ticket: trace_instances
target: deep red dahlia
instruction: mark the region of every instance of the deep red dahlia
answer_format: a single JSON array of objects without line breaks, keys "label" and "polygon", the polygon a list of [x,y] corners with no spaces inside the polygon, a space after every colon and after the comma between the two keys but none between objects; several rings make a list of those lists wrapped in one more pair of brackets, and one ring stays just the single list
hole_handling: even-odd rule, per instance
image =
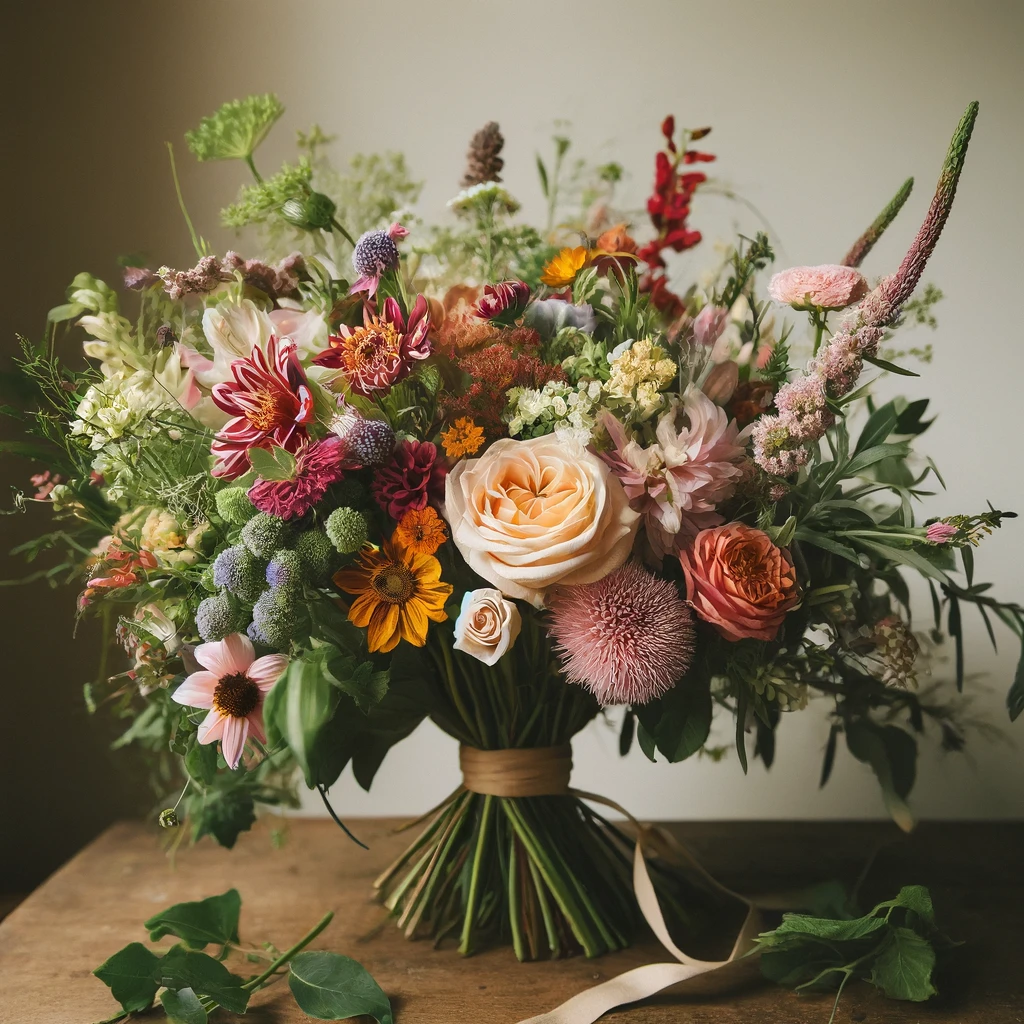
[{"label": "deep red dahlia", "polygon": [[313,401],[306,377],[297,357],[295,343],[275,337],[270,338],[265,352],[255,346],[248,358],[236,360],[230,367],[234,380],[218,383],[212,388],[212,398],[216,405],[233,417],[215,436],[211,449],[217,460],[212,472],[214,476],[234,479],[246,472],[250,465],[248,450],[254,447],[282,447],[294,453],[306,436],[306,426],[314,417]]},{"label": "deep red dahlia", "polygon": [[341,370],[354,393],[369,398],[376,392],[387,390],[410,373],[414,363],[431,355],[431,344],[428,336],[430,321],[426,299],[418,295],[407,323],[396,300],[388,297],[379,315],[370,312],[370,306],[366,307],[363,327],[341,326],[339,334],[330,336],[330,347],[315,357],[313,362],[320,366]]},{"label": "deep red dahlia", "polygon": [[438,461],[437,449],[434,443],[406,440],[400,443],[389,460],[377,472],[371,487],[373,496],[383,510],[397,522],[408,510],[421,510],[429,504],[441,504],[444,494],[444,482],[447,471],[443,463]]},{"label": "deep red dahlia", "polygon": [[479,318],[493,321],[506,326],[511,325],[525,310],[530,298],[530,288],[525,282],[514,280],[484,286],[484,294],[478,301],[473,311]]},{"label": "deep red dahlia", "polygon": [[259,480],[248,490],[248,496],[257,509],[284,520],[302,517],[322,499],[331,485],[340,481],[344,476],[346,445],[341,438],[332,436],[315,442],[304,442],[296,452],[296,473],[292,480]]}]

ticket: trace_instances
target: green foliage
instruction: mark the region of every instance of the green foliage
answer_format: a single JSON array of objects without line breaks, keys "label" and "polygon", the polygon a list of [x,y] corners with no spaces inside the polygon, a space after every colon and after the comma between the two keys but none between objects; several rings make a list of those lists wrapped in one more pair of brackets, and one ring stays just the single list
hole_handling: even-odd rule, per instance
[{"label": "green foliage", "polygon": [[246,523],[241,532],[242,541],[253,555],[259,558],[270,558],[276,550],[283,547],[288,531],[287,524],[282,520],[263,512],[259,512]]},{"label": "green foliage", "polygon": [[189,989],[194,993],[212,1000],[230,1012],[245,1013],[250,993],[243,987],[243,979],[229,970],[218,960],[207,954],[190,950],[181,945],[174,945],[161,959],[154,973],[163,987],[175,990]]},{"label": "green foliage", "polygon": [[326,534],[339,553],[351,554],[360,550],[368,539],[368,525],[365,517],[354,508],[344,507],[333,510],[325,524]]},{"label": "green foliage", "polygon": [[121,949],[93,971],[94,975],[110,988],[112,996],[118,1001],[126,1012],[143,1011],[151,1005],[160,986],[154,976],[160,958],[141,943],[133,942]]},{"label": "green foliage", "polygon": [[289,986],[299,1007],[309,1016],[322,1020],[343,1020],[362,1015],[370,1016],[380,1024],[394,1024],[390,1001],[366,969],[356,961],[342,955],[325,951],[302,952],[291,960],[289,974]]},{"label": "green foliage", "polygon": [[252,468],[260,479],[271,481],[286,481],[294,479],[296,471],[296,460],[295,456],[282,447],[274,447],[267,449],[253,446],[248,452]]},{"label": "green foliage", "polygon": [[191,152],[200,161],[227,159],[249,160],[274,124],[284,114],[284,106],[276,95],[270,93],[263,95],[251,95],[241,100],[230,101],[221,106],[213,115],[203,118],[197,128],[186,133],[185,138]]},{"label": "green foliage", "polygon": [[241,896],[235,888],[224,893],[198,901],[175,904],[144,922],[144,927],[149,930],[150,940],[155,942],[166,935],[173,935],[183,940],[190,948],[201,949],[211,943],[222,945],[239,942],[238,928],[241,904]]},{"label": "green foliage", "polygon": [[160,1001],[168,1020],[174,1024],[204,1024],[208,1019],[208,1015],[199,996],[190,988],[184,988],[177,990],[167,988],[160,994]]},{"label": "green foliage", "polygon": [[926,326],[935,330],[938,326],[933,307],[944,298],[944,293],[936,286],[930,283],[925,285],[923,292],[918,296],[911,298],[902,308],[901,317],[906,321],[919,326]]},{"label": "green foliage", "polygon": [[102,281],[87,273],[83,272],[76,275],[67,290],[68,303],[52,308],[48,314],[48,323],[58,323],[73,320],[86,313],[116,313],[118,309],[117,293]]},{"label": "green foliage", "polygon": [[633,709],[639,722],[638,741],[648,758],[654,760],[655,747],[671,763],[684,760],[702,748],[710,732],[713,708],[708,679],[692,672],[663,697]]},{"label": "green foliage", "polygon": [[245,489],[241,487],[228,487],[215,493],[215,501],[218,514],[228,523],[235,526],[242,526],[255,515],[257,511],[248,496]]},{"label": "green foliage", "polygon": [[255,224],[262,224],[279,215],[285,203],[297,199],[305,199],[311,192],[312,169],[307,158],[303,157],[294,165],[284,164],[279,172],[254,184],[242,186],[237,202],[220,211],[222,224],[227,227],[240,228]]},{"label": "green foliage", "polygon": [[879,904],[862,917],[841,920],[798,914],[785,914],[779,927],[757,937],[762,973],[772,981],[802,991],[839,987],[830,1023],[834,1018],[843,989],[851,978],[860,978],[878,987],[890,998],[922,1002],[936,993],[932,978],[937,949],[950,945],[937,929],[930,895],[923,886],[907,886],[895,898]]}]

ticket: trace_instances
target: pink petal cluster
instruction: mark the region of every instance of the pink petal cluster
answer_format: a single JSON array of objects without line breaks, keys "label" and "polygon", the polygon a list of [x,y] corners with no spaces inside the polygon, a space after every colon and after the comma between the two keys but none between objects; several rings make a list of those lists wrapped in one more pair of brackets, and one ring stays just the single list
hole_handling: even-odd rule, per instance
[{"label": "pink petal cluster", "polygon": [[832,264],[794,267],[775,274],[769,282],[768,291],[772,299],[781,304],[788,304],[799,310],[814,307],[828,309],[842,309],[861,299],[867,293],[868,287],[865,277],[855,268]]},{"label": "pink petal cluster", "polygon": [[289,480],[259,480],[248,490],[248,496],[257,509],[284,520],[302,517],[322,500],[329,487],[343,478],[346,465],[347,446],[341,438],[333,436],[314,442],[303,442],[295,454],[296,468],[294,477]]},{"label": "pink petal cluster", "polygon": [[198,742],[206,744],[220,740],[223,755],[230,769],[237,767],[250,734],[261,742],[266,742],[262,711],[266,693],[272,688],[287,667],[288,659],[282,655],[272,655],[256,658],[252,642],[242,634],[234,633],[219,641],[201,644],[194,649],[194,657],[203,669],[189,675],[171,696],[177,703],[190,707],[210,709],[196,733]]},{"label": "pink petal cluster", "polygon": [[396,448],[389,459],[377,472],[371,485],[373,497],[384,511],[398,522],[407,511],[423,509],[429,503],[440,506],[444,499],[446,468],[439,460],[436,446],[432,443],[413,440],[404,440]]},{"label": "pink petal cluster", "polygon": [[672,582],[659,578],[636,563],[630,561],[594,583],[556,588],[549,597],[552,619],[551,631],[568,680],[589,689],[602,704],[644,704],[668,692],[685,675],[694,653],[694,628],[691,614]]},{"label": "pink petal cluster", "polygon": [[235,360],[231,365],[232,380],[213,385],[212,396],[214,403],[233,418],[216,434],[211,447],[217,461],[211,472],[214,476],[234,479],[246,472],[250,464],[248,453],[249,448],[277,446],[294,453],[306,436],[306,426],[314,417],[313,401],[306,377],[297,357],[295,344],[289,341],[283,342],[275,336],[270,338],[265,352],[255,346],[248,358]]},{"label": "pink petal cluster", "polygon": [[743,475],[746,436],[721,408],[695,387],[689,387],[683,397],[661,416],[656,429],[656,442],[646,448],[628,434],[619,420],[609,414],[602,419],[614,447],[601,455],[622,484],[634,510],[643,514],[648,539],[657,557],[676,551],[700,530],[723,521],[715,508],[732,496]]},{"label": "pink petal cluster", "polygon": [[947,544],[958,532],[958,528],[951,524],[942,521],[938,521],[928,525],[926,533],[927,540],[932,543],[939,544]]},{"label": "pink petal cluster", "polygon": [[530,287],[524,282],[516,280],[485,285],[482,297],[478,301],[473,310],[477,317],[487,320],[498,320],[504,323],[510,323],[524,312],[530,297]]}]

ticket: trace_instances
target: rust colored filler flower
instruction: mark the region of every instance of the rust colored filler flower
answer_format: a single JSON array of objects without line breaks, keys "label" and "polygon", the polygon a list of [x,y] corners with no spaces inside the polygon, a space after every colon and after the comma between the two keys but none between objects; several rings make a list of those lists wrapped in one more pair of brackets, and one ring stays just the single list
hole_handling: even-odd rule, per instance
[{"label": "rust colored filler flower", "polygon": [[484,431],[469,417],[459,417],[454,422],[451,428],[442,433],[441,438],[446,455],[451,458],[460,458],[466,455],[474,455],[484,443]]},{"label": "rust colored filler flower", "polygon": [[447,532],[445,524],[433,507],[428,506],[422,509],[411,509],[403,515],[395,531],[395,537],[407,551],[417,554],[434,554],[447,538]]}]

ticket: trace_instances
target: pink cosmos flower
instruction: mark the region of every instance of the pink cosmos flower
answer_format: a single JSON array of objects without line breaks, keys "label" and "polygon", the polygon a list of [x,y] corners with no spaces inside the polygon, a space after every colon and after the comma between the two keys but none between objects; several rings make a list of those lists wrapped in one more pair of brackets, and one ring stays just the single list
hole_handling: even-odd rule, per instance
[{"label": "pink cosmos flower", "polygon": [[691,614],[671,581],[661,579],[634,562],[629,562],[594,583],[556,588],[548,599],[552,614],[551,632],[569,680],[590,690],[602,704],[643,704],[664,694],[676,684],[688,669],[694,652],[694,627]]},{"label": "pink cosmos flower", "polygon": [[250,733],[261,742],[266,742],[262,711],[265,696],[281,676],[288,665],[288,659],[282,655],[269,655],[257,659],[251,642],[243,634],[233,633],[223,640],[198,645],[194,651],[194,657],[204,669],[188,676],[172,695],[174,701],[189,707],[210,709],[196,733],[198,742],[206,744],[219,740],[224,758],[230,768],[237,767]]},{"label": "pink cosmos flower", "polygon": [[248,450],[254,447],[282,447],[294,454],[306,436],[306,426],[314,417],[313,399],[304,373],[298,360],[294,343],[271,337],[265,352],[255,346],[248,358],[235,360],[231,365],[233,380],[215,384],[212,393],[213,400],[220,409],[233,417],[215,436],[211,449],[217,460],[211,475],[233,479],[245,473],[250,465]]},{"label": "pink cosmos flower", "polygon": [[601,455],[624,486],[632,508],[643,515],[648,539],[658,558],[678,550],[700,530],[723,522],[715,508],[732,496],[742,476],[747,431],[740,431],[734,420],[696,387],[689,387],[680,402],[674,403],[658,422],[655,443],[646,448],[627,435],[621,423],[608,413],[602,421],[615,448]]},{"label": "pink cosmos flower", "polygon": [[788,304],[797,309],[816,307],[828,309],[841,309],[859,300],[867,293],[868,287],[866,279],[858,270],[847,266],[826,264],[818,266],[803,266],[791,268],[775,274],[769,282],[768,290],[772,299],[781,304]]},{"label": "pink cosmos flower", "polygon": [[289,480],[259,480],[248,490],[248,496],[257,509],[284,520],[302,517],[322,499],[330,486],[343,478],[346,465],[346,444],[340,437],[333,436],[314,442],[303,442],[296,453],[296,468],[294,477]]},{"label": "pink cosmos flower", "polygon": [[339,334],[330,336],[329,347],[313,359],[313,364],[332,369],[340,369],[354,393],[364,397],[372,397],[375,392],[386,390],[410,373],[413,363],[427,358],[432,351],[429,336],[430,320],[426,299],[421,295],[416,300],[407,323],[397,301],[390,297],[385,301],[382,313],[378,316],[367,306],[364,312],[364,325],[357,327],[341,326]]}]

